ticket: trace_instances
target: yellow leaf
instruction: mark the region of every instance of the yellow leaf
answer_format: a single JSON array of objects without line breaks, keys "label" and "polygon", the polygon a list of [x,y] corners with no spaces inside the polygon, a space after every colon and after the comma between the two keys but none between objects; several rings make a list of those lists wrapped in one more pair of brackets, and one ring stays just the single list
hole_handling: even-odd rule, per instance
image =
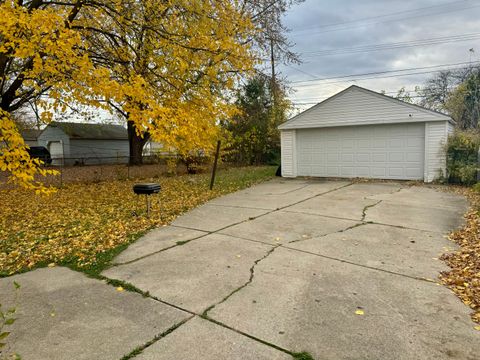
[{"label": "yellow leaf", "polygon": [[124,291],[124,288],[120,286],[115,289],[120,292]]},{"label": "yellow leaf", "polygon": [[364,315],[364,311],[360,309],[357,309],[355,312],[356,315]]}]

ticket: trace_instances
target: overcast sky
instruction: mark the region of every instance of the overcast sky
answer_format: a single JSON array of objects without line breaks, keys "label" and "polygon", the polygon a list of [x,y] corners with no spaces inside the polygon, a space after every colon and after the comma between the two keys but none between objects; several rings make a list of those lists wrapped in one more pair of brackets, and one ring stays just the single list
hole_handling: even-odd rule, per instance
[{"label": "overcast sky", "polygon": [[[302,56],[302,65],[280,66],[279,69],[295,91],[290,97],[299,109],[305,109],[353,84],[368,88],[375,91],[385,90],[389,94],[395,92],[403,86],[410,90],[423,83],[432,73],[403,76],[396,75],[416,72],[425,72],[445,68],[441,67],[365,76],[374,77],[383,76],[383,78],[364,79],[360,76],[349,78],[312,81],[317,78],[329,78],[347,75],[406,69],[431,67],[439,65],[480,61],[480,0],[308,0],[291,8],[285,18],[285,23],[291,31],[288,36],[295,45],[294,50]],[[380,47],[388,49],[370,51]],[[468,51],[473,48],[475,52]]]}]

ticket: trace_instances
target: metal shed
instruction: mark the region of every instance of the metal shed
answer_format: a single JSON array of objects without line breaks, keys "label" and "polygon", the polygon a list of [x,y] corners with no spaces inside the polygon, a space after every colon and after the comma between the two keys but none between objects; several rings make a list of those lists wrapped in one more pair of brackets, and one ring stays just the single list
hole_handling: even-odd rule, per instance
[{"label": "metal shed", "polygon": [[281,133],[281,157],[283,177],[311,176],[318,177],[342,177],[349,178],[360,177],[367,178],[432,181],[445,174],[446,160],[444,152],[444,146],[449,133],[453,132],[454,122],[448,115],[398,100],[370,90],[353,85],[296,116],[279,126]]}]

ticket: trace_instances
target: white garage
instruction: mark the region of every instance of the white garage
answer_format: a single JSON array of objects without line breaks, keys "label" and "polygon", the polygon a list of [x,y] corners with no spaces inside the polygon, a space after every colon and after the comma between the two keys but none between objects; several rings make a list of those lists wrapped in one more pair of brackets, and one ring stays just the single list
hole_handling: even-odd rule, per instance
[{"label": "white garage", "polygon": [[370,178],[408,180],[423,180],[429,183],[445,173],[445,161],[444,146],[449,133],[453,131],[454,122],[449,116],[414,105],[356,86],[351,86],[345,90],[301,113],[280,126],[281,134],[281,147],[282,177],[309,176],[321,177]]}]

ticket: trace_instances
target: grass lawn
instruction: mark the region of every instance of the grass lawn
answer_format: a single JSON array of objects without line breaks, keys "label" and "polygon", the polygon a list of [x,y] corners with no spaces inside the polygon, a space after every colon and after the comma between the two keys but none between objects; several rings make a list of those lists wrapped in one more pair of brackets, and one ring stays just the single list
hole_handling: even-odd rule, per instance
[{"label": "grass lawn", "polygon": [[[91,273],[98,273],[118,253],[149,229],[170,223],[177,216],[215,197],[244,188],[273,177],[276,167],[244,167],[219,171],[213,192],[208,189],[210,179],[209,174],[176,176],[141,180],[110,181],[93,184],[73,184],[64,186],[51,196],[38,196],[31,192],[20,189],[8,190],[0,190],[0,275],[4,276],[51,264],[60,264],[70,266]],[[152,210],[150,218],[145,217],[145,199],[134,194],[132,190],[133,183],[152,181],[160,183],[162,187],[161,194],[152,196]],[[134,216],[135,210],[140,216]]]}]

